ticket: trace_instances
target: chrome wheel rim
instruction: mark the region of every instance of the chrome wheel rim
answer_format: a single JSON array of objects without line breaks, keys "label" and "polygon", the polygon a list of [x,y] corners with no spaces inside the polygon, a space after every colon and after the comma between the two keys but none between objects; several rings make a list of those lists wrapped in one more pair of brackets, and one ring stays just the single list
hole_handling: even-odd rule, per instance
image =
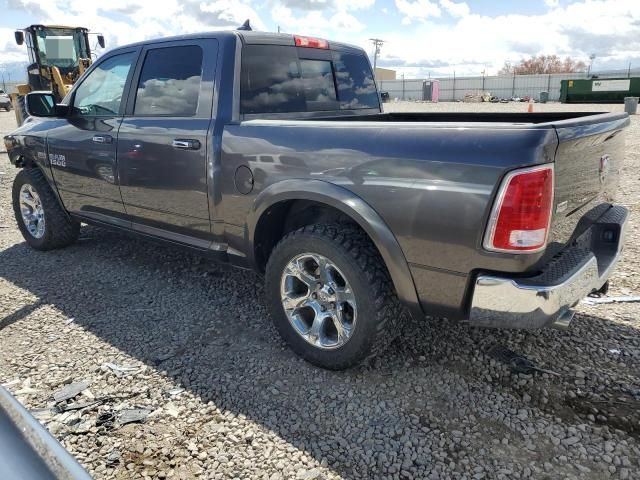
[{"label": "chrome wheel rim", "polygon": [[45,220],[44,211],[40,197],[34,188],[30,184],[25,184],[20,188],[19,202],[22,219],[25,226],[30,235],[38,239],[43,237],[45,230]]},{"label": "chrome wheel rim", "polygon": [[303,253],[293,258],[285,267],[281,281],[281,301],[288,320],[298,335],[315,347],[323,349],[333,349],[341,347],[347,343],[352,336],[355,328],[357,316],[357,307],[353,291],[346,277],[335,264],[322,255],[311,253]]}]

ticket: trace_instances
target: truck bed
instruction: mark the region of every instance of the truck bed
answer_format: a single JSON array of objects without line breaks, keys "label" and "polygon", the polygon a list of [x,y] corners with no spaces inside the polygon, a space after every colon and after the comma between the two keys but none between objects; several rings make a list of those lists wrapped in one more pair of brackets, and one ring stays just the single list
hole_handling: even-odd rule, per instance
[{"label": "truck bed", "polygon": [[[612,116],[623,116],[623,114],[613,114],[606,112],[542,112],[538,113],[494,112],[394,112],[392,113],[385,113],[358,115],[351,115],[322,117],[322,120],[328,120],[332,121],[401,122],[450,123],[491,123],[495,124],[536,125],[570,121],[575,122],[579,119],[590,120],[584,118],[603,115]],[[315,118],[303,118],[303,120],[319,119]]]}]

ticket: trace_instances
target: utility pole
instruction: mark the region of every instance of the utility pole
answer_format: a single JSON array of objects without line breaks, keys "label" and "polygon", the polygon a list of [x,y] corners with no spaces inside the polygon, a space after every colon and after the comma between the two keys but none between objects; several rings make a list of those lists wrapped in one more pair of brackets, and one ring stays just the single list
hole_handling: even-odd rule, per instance
[{"label": "utility pole", "polygon": [[597,54],[593,53],[589,55],[590,62],[587,73],[587,77],[589,77],[590,76],[593,64]]},{"label": "utility pole", "polygon": [[453,84],[452,88],[453,92],[453,100],[455,103],[456,99],[456,73],[454,69],[453,76]]},{"label": "utility pole", "polygon": [[374,65],[373,64],[374,70],[374,74],[375,76],[375,71],[377,64],[377,56],[379,55],[381,46],[384,44],[384,40],[376,38],[370,38],[369,40],[373,43],[374,47],[374,51],[373,55]]}]

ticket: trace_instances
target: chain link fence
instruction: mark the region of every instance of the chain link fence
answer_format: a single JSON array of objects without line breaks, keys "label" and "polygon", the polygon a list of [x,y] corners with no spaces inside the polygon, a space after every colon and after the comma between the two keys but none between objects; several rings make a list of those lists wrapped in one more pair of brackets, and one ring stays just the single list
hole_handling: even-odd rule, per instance
[{"label": "chain link fence", "polygon": [[[439,101],[456,101],[463,100],[466,94],[475,94],[486,92],[499,98],[508,99],[516,97],[530,97],[538,101],[542,92],[549,92],[549,101],[558,101],[560,97],[560,80],[592,78],[592,76],[586,73],[523,75],[489,76],[473,76],[426,79],[409,79],[387,80],[378,81],[379,90],[389,92],[391,99],[422,101],[431,100],[425,96],[425,84],[435,81],[439,81]],[[640,69],[621,72],[597,72],[597,78],[617,78],[631,76],[640,76]]]}]

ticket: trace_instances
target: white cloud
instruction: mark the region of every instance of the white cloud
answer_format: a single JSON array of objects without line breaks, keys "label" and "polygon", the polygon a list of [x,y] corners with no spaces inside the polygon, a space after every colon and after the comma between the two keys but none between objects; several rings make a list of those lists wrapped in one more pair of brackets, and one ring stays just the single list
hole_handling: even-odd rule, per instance
[{"label": "white cloud", "polygon": [[555,8],[559,6],[559,0],[544,0],[545,5],[550,8]]},{"label": "white cloud", "polygon": [[[310,34],[339,40],[354,33],[359,32],[365,29],[365,25],[347,10],[354,10],[354,4],[348,9],[340,7],[335,9],[327,7],[326,11],[317,10],[297,11],[278,2],[271,10],[271,16],[281,28],[283,32],[306,34]],[[369,0],[356,0],[355,5],[359,8],[365,8],[364,5]]]},{"label": "white cloud", "polygon": [[25,50],[23,46],[18,46],[14,40],[14,29],[0,27],[0,63],[22,62],[26,62],[27,58]]},{"label": "white cloud", "polygon": [[365,10],[370,8],[375,5],[375,0],[355,0],[343,1],[339,0],[335,3],[339,9],[352,10]]},{"label": "white cloud", "polygon": [[451,0],[440,0],[440,5],[446,12],[452,16],[457,17],[462,17],[466,16],[470,14],[470,8],[466,2],[455,2]]},{"label": "white cloud", "polygon": [[395,0],[395,4],[399,12],[403,15],[402,22],[404,25],[410,24],[414,21],[423,21],[433,17],[439,17],[441,13],[440,7],[434,2],[430,0]]},{"label": "white cloud", "polygon": [[[236,28],[249,18],[254,28],[266,29],[266,25],[255,10],[246,1],[228,0],[207,1],[197,0],[154,0],[152,7],[147,0],[110,0],[106,3],[102,0],[49,0],[45,2],[37,2],[33,0],[9,0],[8,9],[31,16],[30,23],[83,25],[95,32],[102,32],[105,36],[108,48],[146,39],[202,31]],[[24,47],[18,47],[12,42],[4,49],[2,43],[5,38],[13,38],[13,34],[7,35],[3,33],[0,39],[0,62],[12,61],[19,57],[26,62],[26,53]]]},{"label": "white cloud", "polygon": [[[523,58],[536,54],[557,54],[588,62],[588,55],[593,52],[597,55],[595,69],[616,68],[626,68],[628,61],[640,67],[640,11],[637,7],[637,0],[584,0],[537,15],[507,15],[491,17],[471,13],[448,24],[429,17],[426,26],[418,23],[412,28],[401,29],[381,35],[386,41],[379,64],[387,67],[396,68],[408,76],[425,75],[429,72],[433,75],[452,75],[455,69],[457,75],[476,74],[486,69],[487,73],[496,73],[506,61],[517,62]],[[359,44],[368,49],[368,43],[364,37]]]},{"label": "white cloud", "polygon": [[253,28],[264,30],[266,27],[254,9],[248,5],[232,0],[221,0],[217,1],[200,3],[200,11],[204,13],[210,13],[220,22],[224,22],[231,26],[236,27],[242,24],[245,20],[250,19]]},{"label": "white cloud", "polygon": [[360,22],[357,18],[350,14],[343,11],[339,11],[331,17],[330,23],[334,29],[346,31],[351,32],[359,32],[365,29],[365,25]]},{"label": "white cloud", "polygon": [[[515,62],[534,54],[557,54],[587,61],[589,53],[596,53],[595,68],[626,68],[629,61],[640,67],[640,11],[635,0],[576,0],[567,5],[548,0],[549,9],[538,15],[514,15],[484,16],[473,12],[464,0],[395,0],[396,8],[371,0],[269,0],[261,4],[256,0],[154,0],[152,5],[146,0],[6,0],[6,10],[10,15],[20,11],[21,18],[29,16],[29,23],[49,23],[82,25],[105,34],[108,48],[145,39],[191,32],[234,28],[250,17],[253,28],[274,30],[279,24],[284,32],[306,34],[357,44],[371,53],[370,36],[385,39],[379,62],[381,66],[396,67],[408,76],[432,74],[477,74],[483,70],[493,74],[507,61]],[[0,28],[0,62],[26,62],[26,48],[15,46],[12,29]],[[369,23],[373,16],[385,18],[384,25]]]}]

